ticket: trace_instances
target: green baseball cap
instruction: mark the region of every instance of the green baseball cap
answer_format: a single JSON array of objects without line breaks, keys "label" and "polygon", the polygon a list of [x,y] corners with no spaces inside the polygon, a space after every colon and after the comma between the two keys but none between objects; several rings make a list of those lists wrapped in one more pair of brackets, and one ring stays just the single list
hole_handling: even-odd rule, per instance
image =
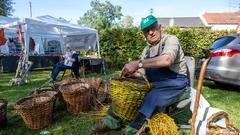
[{"label": "green baseball cap", "polygon": [[142,19],[140,25],[141,30],[143,30],[149,26],[157,22],[157,18],[156,18],[152,15],[148,15],[148,16]]}]

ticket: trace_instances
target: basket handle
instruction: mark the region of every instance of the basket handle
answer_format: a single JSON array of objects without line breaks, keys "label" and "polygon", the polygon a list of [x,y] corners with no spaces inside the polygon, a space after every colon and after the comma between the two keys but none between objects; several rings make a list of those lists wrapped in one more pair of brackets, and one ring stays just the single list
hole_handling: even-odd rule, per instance
[{"label": "basket handle", "polygon": [[151,86],[145,74],[137,70],[136,73],[138,73],[142,76],[140,77],[143,77],[147,84],[150,89],[151,87]]},{"label": "basket handle", "polygon": [[[135,72],[140,74],[141,78],[142,76],[145,81],[148,87],[151,88],[151,86],[146,76],[146,75],[141,72],[137,70],[136,72],[135,70]],[[125,77],[124,76],[123,77],[121,72],[120,77],[121,78]]]}]

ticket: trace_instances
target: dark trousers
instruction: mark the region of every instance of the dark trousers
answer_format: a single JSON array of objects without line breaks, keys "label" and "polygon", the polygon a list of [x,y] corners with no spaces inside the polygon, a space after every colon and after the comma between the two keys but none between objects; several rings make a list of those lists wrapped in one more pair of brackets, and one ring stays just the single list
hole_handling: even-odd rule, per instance
[{"label": "dark trousers", "polygon": [[53,80],[57,80],[56,79],[60,71],[63,71],[65,69],[72,69],[74,73],[74,76],[77,78],[81,77],[80,76],[79,71],[79,67],[72,67],[64,65],[64,63],[62,62],[57,63],[56,65],[54,65],[52,70],[51,77]]}]

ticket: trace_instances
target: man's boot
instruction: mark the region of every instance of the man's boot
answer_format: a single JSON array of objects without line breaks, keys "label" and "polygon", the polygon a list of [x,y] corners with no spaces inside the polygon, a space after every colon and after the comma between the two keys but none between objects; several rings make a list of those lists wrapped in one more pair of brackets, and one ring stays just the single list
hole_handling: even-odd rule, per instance
[{"label": "man's boot", "polygon": [[121,127],[120,120],[117,119],[109,115],[106,115],[100,122],[94,125],[91,129],[92,133],[101,133],[108,132],[108,131],[117,129]]},{"label": "man's boot", "polygon": [[106,126],[101,120],[100,122],[96,124],[93,126],[92,125],[91,132],[94,133],[104,133],[110,131],[111,129]]}]

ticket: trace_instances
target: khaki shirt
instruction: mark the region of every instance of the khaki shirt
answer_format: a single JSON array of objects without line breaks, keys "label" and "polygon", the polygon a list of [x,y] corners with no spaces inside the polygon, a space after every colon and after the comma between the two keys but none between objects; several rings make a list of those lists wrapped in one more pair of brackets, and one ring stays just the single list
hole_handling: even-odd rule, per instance
[{"label": "khaki shirt", "polygon": [[160,42],[156,45],[153,46],[149,44],[144,49],[141,56],[141,59],[145,59],[149,52],[149,56],[152,57],[156,56],[158,54],[158,50],[160,51],[160,55],[167,55],[171,57],[172,64],[169,69],[179,74],[187,75],[187,69],[185,60],[184,55],[184,53],[180,45],[177,37],[175,36],[163,34],[161,34],[161,38]]}]

